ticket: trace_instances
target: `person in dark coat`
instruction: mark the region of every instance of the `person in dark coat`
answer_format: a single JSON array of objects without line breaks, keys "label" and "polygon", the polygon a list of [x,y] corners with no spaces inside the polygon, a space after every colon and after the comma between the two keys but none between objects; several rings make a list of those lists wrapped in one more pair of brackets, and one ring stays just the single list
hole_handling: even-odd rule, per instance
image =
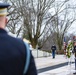
[{"label": "person in dark coat", "polygon": [[52,52],[52,57],[55,58],[55,56],[56,46],[54,44],[51,48]]},{"label": "person in dark coat", "polygon": [[75,44],[73,51],[73,52],[75,55],[75,72],[72,74],[75,74],[76,75],[76,45]]},{"label": "person in dark coat", "polygon": [[[1,1],[0,6],[0,75],[23,75],[23,70],[24,70],[24,68],[26,61],[26,54],[27,56],[26,51],[26,47],[24,43],[21,39],[15,38],[9,35],[8,34],[4,28],[5,28],[7,21],[6,14],[7,16],[7,9],[10,5],[7,3],[2,3]],[[30,61],[28,69],[26,73],[27,74],[24,74],[25,75],[37,75],[37,72],[35,64],[34,58],[31,53],[30,51]]]}]

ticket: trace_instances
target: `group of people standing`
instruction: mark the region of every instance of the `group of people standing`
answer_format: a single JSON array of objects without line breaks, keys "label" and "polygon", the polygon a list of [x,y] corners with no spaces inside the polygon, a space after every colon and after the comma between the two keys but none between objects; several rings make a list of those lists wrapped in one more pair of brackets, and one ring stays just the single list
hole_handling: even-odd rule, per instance
[{"label": "group of people standing", "polygon": [[[0,75],[23,75],[24,66],[25,66],[27,54],[26,51],[26,47],[23,41],[23,40],[16,38],[12,37],[8,35],[6,30],[5,29],[7,22],[8,22],[7,17],[7,12],[8,14],[7,9],[10,5],[11,4],[6,3],[2,3],[1,1],[0,6]],[[37,71],[35,63],[34,58],[32,55],[31,50],[30,53],[30,61],[27,72],[25,73],[27,74],[24,74],[25,75],[37,75]],[[54,44],[51,48],[52,52],[52,58],[54,59],[55,58],[55,54],[56,50],[57,49],[55,45]],[[75,58],[76,56],[76,46],[74,46]]]}]

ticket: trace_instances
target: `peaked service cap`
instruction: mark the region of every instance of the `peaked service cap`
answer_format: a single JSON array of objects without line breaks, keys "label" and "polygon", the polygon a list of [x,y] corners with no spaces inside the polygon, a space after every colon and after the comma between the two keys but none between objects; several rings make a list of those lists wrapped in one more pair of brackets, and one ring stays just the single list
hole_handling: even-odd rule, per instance
[{"label": "peaked service cap", "polygon": [[0,1],[0,16],[5,15],[7,15],[8,14],[7,9],[10,5],[11,4],[7,3]]}]

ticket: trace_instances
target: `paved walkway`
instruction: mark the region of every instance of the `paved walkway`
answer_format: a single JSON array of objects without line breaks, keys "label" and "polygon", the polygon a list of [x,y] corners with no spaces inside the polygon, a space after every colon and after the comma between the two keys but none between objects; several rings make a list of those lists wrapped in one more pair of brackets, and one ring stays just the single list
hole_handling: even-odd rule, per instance
[{"label": "paved walkway", "polygon": [[[52,59],[52,56],[48,57],[36,58],[35,59],[37,70],[51,66],[56,66],[54,65],[62,64],[68,62],[68,58],[67,58],[63,55],[56,55],[56,58],[54,59]],[[53,69],[39,73],[37,74],[40,75],[73,75],[73,74],[75,71],[75,65],[74,67],[75,64],[74,63],[70,65],[65,65],[65,66]],[[72,55],[71,58],[71,62],[74,62],[74,55]]]}]

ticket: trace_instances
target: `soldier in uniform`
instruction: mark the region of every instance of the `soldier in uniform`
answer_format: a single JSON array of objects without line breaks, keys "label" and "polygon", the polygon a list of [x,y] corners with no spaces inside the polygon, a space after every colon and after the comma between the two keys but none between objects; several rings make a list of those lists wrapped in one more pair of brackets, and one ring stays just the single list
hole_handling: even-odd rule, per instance
[{"label": "soldier in uniform", "polygon": [[75,73],[72,73],[76,75],[76,46],[75,44],[73,51],[75,55]]},{"label": "soldier in uniform", "polygon": [[[24,75],[23,74],[23,72],[26,61],[26,54],[27,56],[26,51],[26,47],[24,43],[21,39],[15,38],[7,34],[6,30],[3,28],[5,28],[7,21],[7,17],[6,19],[7,13],[7,9],[10,5],[7,3],[0,2],[0,75]],[[35,64],[34,59],[31,53],[30,54],[30,61],[28,69],[26,73],[27,74],[24,74],[25,75],[37,75],[37,72]]]}]

